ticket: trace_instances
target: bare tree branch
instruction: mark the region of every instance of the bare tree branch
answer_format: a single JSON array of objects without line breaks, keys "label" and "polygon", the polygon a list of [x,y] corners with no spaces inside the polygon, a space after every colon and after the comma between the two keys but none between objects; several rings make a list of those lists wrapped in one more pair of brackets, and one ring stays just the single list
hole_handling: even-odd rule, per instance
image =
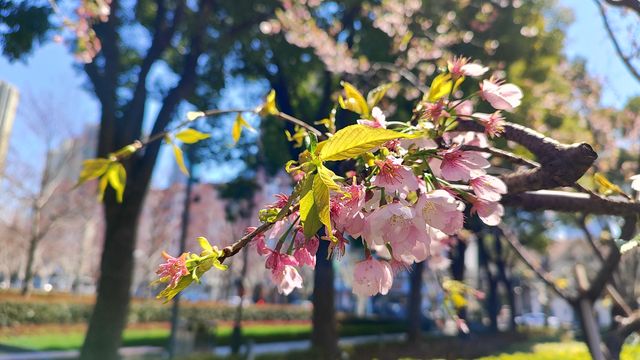
[{"label": "bare tree branch", "polygon": [[[625,55],[617,38],[612,29],[608,19],[604,5],[598,0],[594,0],[601,16],[606,31],[614,46],[615,51],[623,62],[630,73],[634,76],[637,81],[640,81],[640,71],[632,64],[630,56]],[[604,0],[611,5],[625,7],[633,10],[637,12],[640,17],[640,2],[633,0],[621,0],[617,1],[613,0]]]},{"label": "bare tree branch", "polygon": [[595,198],[587,194],[562,191],[548,190],[539,190],[532,192],[527,192],[513,195],[509,194],[504,196],[501,201],[503,205],[518,207],[528,211],[545,210],[550,210],[564,212],[579,212],[585,214],[596,214],[605,215],[626,216],[632,214],[640,214],[640,203],[627,201],[627,200],[616,198]]}]

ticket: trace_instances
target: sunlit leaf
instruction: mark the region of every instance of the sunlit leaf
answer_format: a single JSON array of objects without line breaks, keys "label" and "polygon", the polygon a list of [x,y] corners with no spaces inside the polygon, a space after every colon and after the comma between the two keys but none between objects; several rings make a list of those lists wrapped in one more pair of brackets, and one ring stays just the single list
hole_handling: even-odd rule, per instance
[{"label": "sunlit leaf", "polygon": [[88,159],[83,161],[83,165],[78,180],[77,185],[80,185],[85,182],[89,180],[95,179],[103,175],[107,170],[112,160],[101,158],[96,159]]},{"label": "sunlit leaf", "polygon": [[123,201],[123,197],[126,184],[126,171],[123,165],[118,162],[113,162],[109,167],[105,176],[108,178],[109,185],[115,190],[116,194],[116,198],[117,202],[121,203]]},{"label": "sunlit leaf", "polygon": [[184,159],[183,152],[180,147],[175,144],[171,143],[172,146],[176,162],[179,168],[185,175],[189,176],[189,173],[185,165]]},{"label": "sunlit leaf", "polygon": [[211,137],[211,135],[196,130],[191,128],[188,128],[181,131],[175,135],[176,138],[184,143],[188,144],[192,144],[197,142]]},{"label": "sunlit leaf", "polygon": [[392,83],[388,83],[379,86],[370,91],[367,95],[367,103],[370,109],[376,106],[379,102],[385,95],[388,90],[390,89],[393,84]]},{"label": "sunlit leaf", "polygon": [[[323,179],[323,176],[319,175],[314,178],[312,190],[313,196],[314,205],[317,210],[318,217],[321,223],[325,225],[327,235],[333,239],[334,237],[332,230],[331,222],[330,217],[330,190]],[[326,172],[324,177],[326,177]]]},{"label": "sunlit leaf", "polygon": [[211,245],[208,240],[204,237],[198,237],[197,240],[203,250],[204,251],[213,252],[213,249]]},{"label": "sunlit leaf", "polygon": [[402,138],[413,138],[413,135],[398,132],[382,128],[375,128],[364,125],[357,124],[346,127],[337,132],[334,136],[327,140],[318,144],[318,154],[321,159],[327,161],[343,160],[356,157],[381,145],[390,140]]},{"label": "sunlit leaf", "polygon": [[276,102],[276,94],[275,90],[272,89],[268,94],[266,98],[264,103],[257,109],[257,112],[262,116],[271,115],[275,115],[279,114],[279,110],[277,109]]},{"label": "sunlit leaf", "polygon": [[443,73],[435,77],[432,83],[430,89],[428,97],[428,102],[434,102],[447,95],[452,91],[453,83],[451,80],[451,74],[447,73]]},{"label": "sunlit leaf", "polygon": [[593,177],[594,180],[598,186],[598,191],[603,194],[607,195],[616,194],[624,194],[623,190],[618,186],[610,182],[605,176],[600,173],[595,173]]},{"label": "sunlit leaf", "polygon": [[341,84],[343,86],[345,93],[345,97],[339,96],[339,103],[342,108],[356,113],[368,118],[370,111],[367,102],[361,93],[351,84],[345,81],[342,81]]},{"label": "sunlit leaf", "polygon": [[249,129],[247,130],[255,131],[253,127],[243,118],[241,113],[238,113],[234,122],[232,129],[232,137],[234,141],[234,144],[238,142],[241,136],[243,127]]}]

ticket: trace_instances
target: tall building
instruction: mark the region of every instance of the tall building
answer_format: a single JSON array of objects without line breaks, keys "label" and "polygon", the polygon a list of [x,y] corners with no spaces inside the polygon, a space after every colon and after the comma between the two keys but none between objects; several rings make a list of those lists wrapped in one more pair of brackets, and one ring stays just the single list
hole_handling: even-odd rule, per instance
[{"label": "tall building", "polygon": [[10,137],[12,127],[15,116],[19,98],[19,93],[16,88],[5,82],[0,80],[0,178],[3,172],[5,160],[7,154]]}]

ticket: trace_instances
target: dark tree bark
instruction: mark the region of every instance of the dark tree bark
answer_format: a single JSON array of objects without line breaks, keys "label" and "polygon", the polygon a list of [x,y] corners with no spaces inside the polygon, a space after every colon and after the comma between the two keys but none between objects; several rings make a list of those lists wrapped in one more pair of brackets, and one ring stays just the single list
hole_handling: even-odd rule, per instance
[{"label": "dark tree bark", "polygon": [[422,297],[423,275],[425,264],[424,262],[420,262],[413,265],[413,269],[410,275],[410,290],[407,317],[407,326],[408,324],[407,333],[409,343],[415,344],[420,342],[421,338],[422,312]]},{"label": "dark tree bark", "polygon": [[95,307],[90,320],[86,338],[82,348],[81,359],[118,359],[118,350],[121,344],[121,336],[124,329],[130,300],[129,293],[131,285],[134,261],[133,252],[135,247],[137,227],[141,209],[141,199],[138,201],[132,200],[119,205],[113,202],[105,204],[106,220],[105,242],[101,260],[101,271]]},{"label": "dark tree bark", "polygon": [[327,259],[328,251],[329,241],[321,241],[316,258],[316,265],[314,275],[313,304],[312,322],[313,322],[311,341],[313,349],[323,358],[332,359],[338,355],[338,337],[336,324],[334,299],[335,295],[334,286],[334,272],[331,259]]}]

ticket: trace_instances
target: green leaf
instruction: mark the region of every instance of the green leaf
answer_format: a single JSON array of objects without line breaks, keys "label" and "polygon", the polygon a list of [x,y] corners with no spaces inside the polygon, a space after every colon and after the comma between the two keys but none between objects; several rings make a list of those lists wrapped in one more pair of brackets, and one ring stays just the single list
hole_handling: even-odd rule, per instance
[{"label": "green leaf", "polygon": [[317,169],[318,173],[318,177],[324,184],[329,190],[337,191],[341,191],[341,190],[340,186],[332,179],[336,176],[335,173],[321,164]]},{"label": "green leaf", "polygon": [[234,122],[232,129],[232,137],[234,141],[234,144],[238,142],[241,136],[242,130],[242,128],[247,128],[248,130],[255,131],[255,129],[243,118],[241,113],[238,113]]},{"label": "green leaf", "polygon": [[345,93],[346,97],[344,99],[341,95],[339,98],[339,103],[342,108],[359,114],[367,118],[369,117],[370,111],[367,102],[361,93],[351,84],[345,81],[341,81],[341,85],[343,86]]},{"label": "green leaf", "polygon": [[388,83],[379,86],[370,91],[367,95],[367,103],[370,109],[376,106],[393,84],[392,83]]},{"label": "green leaf", "polygon": [[176,138],[184,143],[189,144],[193,144],[197,142],[211,137],[211,134],[206,134],[191,128],[188,128],[181,131],[175,135]]},{"label": "green leaf", "polygon": [[428,102],[434,102],[447,95],[451,92],[453,85],[451,78],[451,74],[447,73],[443,73],[435,77],[431,85],[430,90],[428,97]]},{"label": "green leaf", "polygon": [[189,176],[189,173],[185,165],[183,154],[183,152],[180,147],[173,143],[171,143],[176,161],[177,164],[182,172],[187,176]]},{"label": "green leaf", "polygon": [[322,160],[329,161],[343,160],[356,157],[381,145],[390,140],[401,138],[414,138],[416,136],[381,128],[374,128],[364,125],[357,124],[346,127],[337,132],[334,136],[318,145],[319,156]]},{"label": "green leaf", "polygon": [[168,287],[162,290],[157,296],[158,299],[165,298],[165,303],[166,303],[175,297],[179,293],[190,285],[194,280],[193,276],[187,276],[182,277],[174,288]]},{"label": "green leaf", "polygon": [[95,179],[103,175],[107,170],[109,166],[112,161],[108,159],[100,158],[95,159],[88,159],[83,161],[82,169],[80,173],[78,181],[76,186],[78,186],[89,180]]},{"label": "green leaf", "polygon": [[124,192],[126,184],[126,171],[123,165],[118,162],[113,162],[109,167],[105,176],[108,178],[109,185],[116,191],[116,199],[118,203],[122,203],[123,199]]},{"label": "green leaf", "polygon": [[329,237],[333,238],[333,236],[330,218],[330,190],[323,179],[323,176],[319,175],[314,178],[312,190],[314,204],[317,211],[318,216],[321,223],[325,225],[327,231],[326,232]]},{"label": "green leaf", "polygon": [[312,188],[317,176],[313,175],[308,175],[307,178],[302,186],[301,193],[301,199],[299,203],[300,213],[300,218],[303,225],[303,232],[305,237],[309,238],[315,235],[322,225],[316,205]]},{"label": "green leaf", "polygon": [[606,195],[617,194],[624,194],[624,191],[618,186],[609,181],[603,174],[599,173],[594,173],[593,179],[598,186],[598,191],[602,194]]}]

